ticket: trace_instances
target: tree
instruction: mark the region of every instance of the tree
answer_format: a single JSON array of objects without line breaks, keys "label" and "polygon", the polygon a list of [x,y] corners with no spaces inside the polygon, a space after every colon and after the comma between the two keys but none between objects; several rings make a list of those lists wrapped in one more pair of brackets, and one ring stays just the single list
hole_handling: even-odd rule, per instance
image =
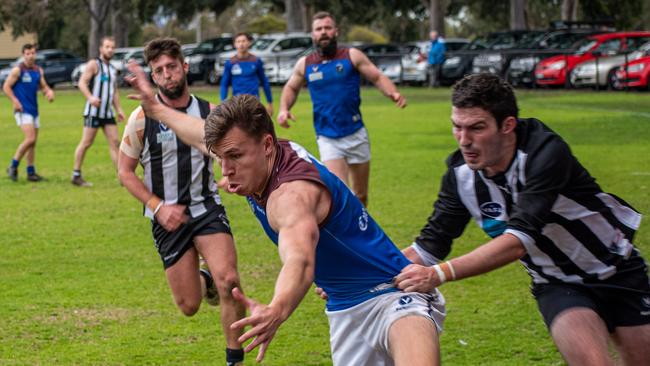
[{"label": "tree", "polygon": [[285,4],[287,24],[287,32],[299,32],[308,31],[307,24],[306,26],[304,16],[305,10],[305,6],[303,0],[284,0]]},{"label": "tree", "polygon": [[576,21],[577,19],[578,12],[579,0],[562,0],[561,20],[566,21]]},{"label": "tree", "polygon": [[90,16],[90,30],[88,40],[87,52],[88,58],[95,58],[99,56],[100,39],[106,35],[106,20],[108,19],[108,15],[112,5],[112,0],[84,0]]},{"label": "tree", "polygon": [[510,0],[510,30],[523,30],[527,29],[526,0]]}]

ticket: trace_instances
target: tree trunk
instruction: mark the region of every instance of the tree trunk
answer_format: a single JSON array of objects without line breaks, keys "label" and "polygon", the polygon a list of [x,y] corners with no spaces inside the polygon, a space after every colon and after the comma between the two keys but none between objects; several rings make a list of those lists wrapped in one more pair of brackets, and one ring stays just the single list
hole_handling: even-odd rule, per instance
[{"label": "tree trunk", "polygon": [[[444,37],[445,33],[445,27],[444,18],[446,6],[446,0],[421,0],[423,6],[427,7],[429,10],[429,31],[437,31],[439,35]],[[430,38],[428,34],[426,34],[426,39]]]},{"label": "tree trunk", "polygon": [[287,32],[298,32],[307,31],[304,22],[304,4],[302,0],[285,0],[285,5],[287,21]]},{"label": "tree trunk", "polygon": [[527,29],[526,8],[526,0],[510,0],[510,30],[523,30]]},{"label": "tree trunk", "polygon": [[105,35],[105,23],[112,0],[84,0],[90,13],[90,33],[88,39],[88,58],[96,58],[99,54],[100,39]]},{"label": "tree trunk", "polygon": [[128,47],[129,20],[125,13],[124,9],[122,9],[115,7],[112,13],[112,34],[115,40],[116,47]]},{"label": "tree trunk", "polygon": [[563,0],[562,5],[561,16],[561,20],[566,21],[577,21],[577,13],[579,4],[579,0]]}]

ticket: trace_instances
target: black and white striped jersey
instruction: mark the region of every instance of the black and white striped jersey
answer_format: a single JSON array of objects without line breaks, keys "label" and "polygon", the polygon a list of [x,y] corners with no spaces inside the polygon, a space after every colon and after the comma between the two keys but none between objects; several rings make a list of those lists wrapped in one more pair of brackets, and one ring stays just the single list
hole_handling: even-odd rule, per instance
[{"label": "black and white striped jersey", "polygon": [[493,177],[486,177],[482,171],[470,170],[458,150],[447,159],[448,169],[442,180],[440,191],[432,214],[414,243],[436,258],[441,259],[449,254],[453,239],[459,238],[471,217],[492,238],[508,232],[522,241],[527,253],[521,260],[535,283],[563,282],[574,283],[597,283],[619,272],[645,267],[645,263],[632,243],[633,237],[640,224],[641,215],[627,203],[612,194],[604,193],[596,182],[572,154],[569,147],[560,136],[536,119],[519,119],[516,127],[517,143],[516,153],[507,171]]},{"label": "black and white striped jersey", "polygon": [[98,71],[94,76],[89,86],[92,95],[100,100],[100,106],[96,107],[92,105],[87,100],[84,109],[84,117],[93,117],[105,119],[110,118],[114,118],[114,113],[112,107],[113,99],[115,91],[117,79],[117,70],[109,63],[104,63],[99,57],[94,61],[97,63]]}]

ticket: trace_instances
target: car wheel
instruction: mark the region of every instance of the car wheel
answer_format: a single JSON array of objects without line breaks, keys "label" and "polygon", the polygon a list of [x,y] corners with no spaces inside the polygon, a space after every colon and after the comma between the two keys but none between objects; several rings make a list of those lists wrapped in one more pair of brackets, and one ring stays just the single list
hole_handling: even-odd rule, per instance
[{"label": "car wheel", "polygon": [[609,71],[608,75],[607,76],[607,86],[608,90],[618,90],[622,89],[616,77],[616,68],[614,69]]},{"label": "car wheel", "polygon": [[219,79],[215,71],[216,70],[210,70],[207,76],[207,82],[212,85],[216,85],[218,83]]}]

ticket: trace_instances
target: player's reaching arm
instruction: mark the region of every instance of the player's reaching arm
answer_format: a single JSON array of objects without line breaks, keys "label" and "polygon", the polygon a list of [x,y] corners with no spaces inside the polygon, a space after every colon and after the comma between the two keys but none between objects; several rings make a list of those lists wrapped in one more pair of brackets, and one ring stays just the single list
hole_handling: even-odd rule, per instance
[{"label": "player's reaching arm", "polygon": [[290,109],[294,104],[301,89],[305,82],[304,70],[306,57],[302,57],[298,61],[290,78],[284,87],[281,95],[278,115],[277,117],[277,121],[279,125],[285,128],[290,128],[288,121],[289,119],[295,121],[295,117],[291,114]]},{"label": "player's reaching arm", "polygon": [[279,253],[283,264],[277,279],[273,297],[268,306],[247,298],[236,289],[232,294],[249,308],[250,316],[233,324],[231,328],[242,328],[249,325],[253,328],[243,334],[238,340],[242,343],[248,339],[255,338],[244,350],[249,352],[259,345],[257,361],[261,361],[279,326],[291,315],[307,292],[314,279],[316,246],[319,238],[319,223],[326,218],[331,202],[329,194],[323,187],[307,181],[295,181],[284,184],[271,194],[266,208],[270,226],[279,234],[278,245]]},{"label": "player's reaching arm", "polygon": [[43,69],[39,67],[39,71],[41,76],[40,79],[40,84],[39,86],[43,93],[43,94],[50,103],[54,100],[55,94],[54,96],[54,91],[49,87],[45,79]]},{"label": "player's reaching arm", "polygon": [[13,107],[14,112],[22,112],[23,108],[21,103],[18,99],[13,92],[13,87],[18,80],[20,76],[20,67],[13,67],[3,85],[3,90],[6,96],[12,101]]},{"label": "player's reaching arm", "polygon": [[150,191],[135,173],[138,163],[138,158],[143,149],[144,127],[145,122],[142,110],[139,107],[129,118],[120,147],[118,162],[118,175],[121,182],[131,194],[153,212],[156,219],[167,231],[174,231],[182,224],[189,218],[185,215],[185,206],[176,204],[169,205]]},{"label": "player's reaching arm", "polygon": [[367,57],[364,53],[354,48],[350,48],[349,55],[354,66],[364,78],[371,82],[386,96],[396,103],[399,108],[403,108],[407,105],[406,100],[399,92],[395,84],[378,69]]},{"label": "player's reaching arm", "polygon": [[140,100],[142,106],[147,116],[160,121],[172,129],[179,138],[188,145],[192,145],[206,155],[210,155],[206,148],[204,138],[204,121],[199,118],[191,116],[164,105],[158,101],[154,94],[150,83],[142,68],[133,61],[129,61],[127,67],[130,73],[125,79],[133,88],[137,94],[129,95],[129,99],[135,99]]}]

